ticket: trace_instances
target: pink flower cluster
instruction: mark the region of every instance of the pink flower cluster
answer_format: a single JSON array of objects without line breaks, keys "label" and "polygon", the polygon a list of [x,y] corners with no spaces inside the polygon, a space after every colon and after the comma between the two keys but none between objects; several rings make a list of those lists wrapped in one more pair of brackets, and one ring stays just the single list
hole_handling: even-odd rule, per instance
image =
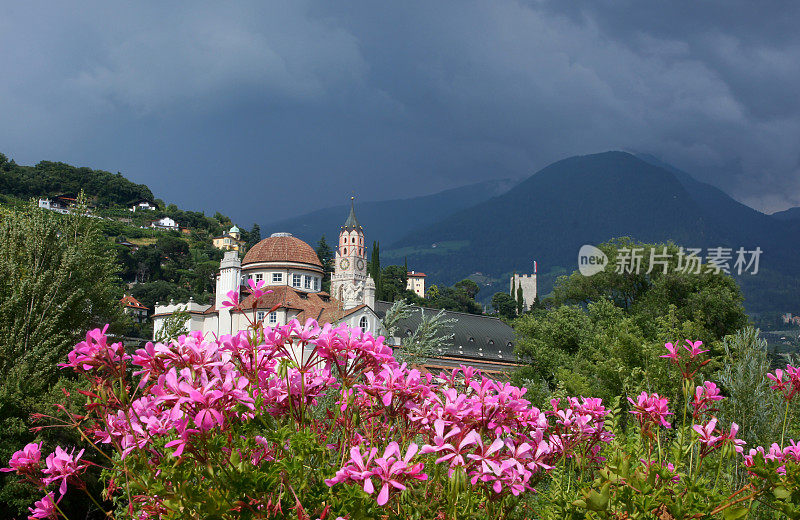
[{"label": "pink flower cluster", "polygon": [[71,367],[77,371],[88,371],[106,369],[115,374],[124,362],[131,357],[125,353],[122,343],[114,343],[109,346],[106,334],[109,324],[102,329],[95,329],[87,332],[85,341],[78,343],[68,355],[68,363],[59,364],[62,368]]},{"label": "pink flower cluster", "polygon": [[[704,353],[709,352],[709,350],[702,350],[703,341],[693,341],[686,339],[682,350],[677,343],[675,344],[669,342],[664,344],[669,354],[662,355],[659,357],[668,359],[680,369],[682,376],[686,379],[691,379],[697,372],[700,368],[708,363],[711,359],[700,360],[699,356]],[[688,352],[688,357],[684,355],[684,351]]]},{"label": "pink flower cluster", "polygon": [[377,480],[381,489],[377,497],[377,505],[384,505],[389,501],[389,489],[406,490],[405,482],[416,480],[427,480],[428,475],[422,472],[424,466],[424,462],[410,463],[411,459],[416,455],[419,449],[417,445],[412,442],[403,456],[400,447],[394,440],[388,444],[382,456],[376,457],[379,448],[370,448],[365,459],[359,447],[353,447],[350,451],[351,459],[336,474],[333,478],[325,481],[330,486],[344,482],[352,484],[361,483],[365,492],[372,494],[375,490],[373,478]]},{"label": "pink flower cluster", "polygon": [[698,418],[702,413],[715,411],[713,410],[715,409],[709,408],[712,403],[724,399],[715,383],[706,381],[701,385],[696,387],[694,396],[691,404],[694,410],[693,413],[693,417]]},{"label": "pink flower cluster", "polygon": [[752,468],[755,464],[756,455],[760,455],[764,462],[768,464],[778,464],[776,470],[778,474],[786,474],[785,462],[792,462],[796,464],[800,464],[800,443],[796,443],[793,439],[789,439],[789,445],[783,448],[777,443],[773,443],[768,450],[761,446],[749,450],[748,454],[744,456],[745,465]]},{"label": "pink flower cluster", "polygon": [[800,368],[795,367],[787,364],[785,371],[782,369],[778,369],[773,373],[767,374],[767,377],[775,383],[769,388],[780,391],[784,394],[784,398],[788,401],[793,399],[800,391]]},{"label": "pink flower cluster", "polygon": [[40,500],[35,502],[34,508],[29,508],[31,513],[30,518],[41,519],[57,519],[57,505],[66,493],[69,482],[82,484],[75,478],[86,470],[88,464],[81,460],[84,450],[80,450],[76,455],[74,449],[69,452],[58,446],[55,451],[46,457],[44,468],[41,464],[41,445],[36,443],[30,443],[21,450],[15,452],[9,462],[9,467],[0,469],[4,472],[15,472],[26,480],[43,489],[52,484],[59,483],[58,491],[59,495],[57,500],[53,491],[49,492]]},{"label": "pink flower cluster", "polygon": [[[289,443],[268,441],[263,429],[251,439],[241,433],[243,424],[260,425],[270,416],[283,425],[298,426],[314,433],[331,454],[327,486],[357,485],[383,506],[404,489],[426,479],[440,465],[436,475],[458,476],[494,501],[528,491],[560,461],[575,461],[574,467],[590,470],[604,462],[603,450],[614,438],[607,423],[610,412],[600,399],[579,397],[552,400],[545,411],[533,406],[525,397],[527,390],[489,377],[466,365],[437,375],[396,363],[391,347],[362,329],[295,321],[273,328],[257,324],[238,334],[209,339],[195,332],[168,343],[149,343],[129,357],[120,344],[109,344],[105,329],[95,329],[69,354],[67,366],[87,375],[92,388],[82,392],[89,398],[88,413],[79,419],[95,442],[115,448],[123,459],[132,455],[157,478],[164,464],[176,465],[174,458],[195,458],[205,468],[209,459],[202,454],[212,439],[221,443],[225,460],[249,461],[257,467],[291,455]],[[43,487],[57,484],[60,495],[86,467],[80,456],[59,448],[42,463],[39,444],[30,444],[13,456],[6,471],[15,471],[24,478],[37,478]],[[645,435],[656,435],[660,427],[670,428],[668,400],[643,391],[635,400],[628,398]],[[742,452],[735,423],[729,432],[718,432],[716,417],[695,427],[703,455],[729,443]],[[688,374],[699,369],[702,342],[689,342],[681,349],[667,343],[668,357]],[[693,404],[697,415],[712,412],[711,405],[722,398],[715,384],[707,382],[696,388]],[[60,497],[50,492],[36,506],[35,518],[52,518]],[[158,511],[163,497],[139,496],[136,505],[146,511]],[[311,413],[325,397],[339,400],[322,414]],[[257,297],[263,296],[262,284],[252,282],[250,292]],[[239,307],[238,293],[232,293],[230,306]],[[276,508],[269,497],[258,507]],[[136,379],[128,385],[122,383],[131,371]]]},{"label": "pink flower cluster", "polygon": [[716,428],[717,424],[717,419],[713,417],[704,425],[695,424],[692,429],[699,434],[699,441],[701,445],[701,456],[705,456],[712,451],[723,446],[726,443],[732,443],[736,452],[741,454],[743,451],[744,440],[735,438],[738,433],[739,427],[736,423],[732,423],[729,432],[720,431]]},{"label": "pink flower cluster", "polygon": [[668,415],[673,415],[668,409],[668,399],[664,397],[660,397],[657,393],[649,394],[643,391],[635,401],[629,397],[628,401],[632,404],[634,409],[629,412],[636,415],[639,422],[644,431],[650,431],[650,427],[660,425],[666,428],[671,428],[671,424],[666,420]]}]

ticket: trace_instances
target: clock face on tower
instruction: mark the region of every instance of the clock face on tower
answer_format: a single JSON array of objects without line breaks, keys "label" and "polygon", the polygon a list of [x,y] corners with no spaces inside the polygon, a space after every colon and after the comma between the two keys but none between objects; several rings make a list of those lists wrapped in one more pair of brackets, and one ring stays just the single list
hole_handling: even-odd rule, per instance
[{"label": "clock face on tower", "polygon": [[340,267],[343,269],[348,269],[349,267],[349,260],[346,258],[340,260]]},{"label": "clock face on tower", "polygon": [[356,263],[357,267],[359,270],[363,270],[364,266],[364,260],[359,258]]}]

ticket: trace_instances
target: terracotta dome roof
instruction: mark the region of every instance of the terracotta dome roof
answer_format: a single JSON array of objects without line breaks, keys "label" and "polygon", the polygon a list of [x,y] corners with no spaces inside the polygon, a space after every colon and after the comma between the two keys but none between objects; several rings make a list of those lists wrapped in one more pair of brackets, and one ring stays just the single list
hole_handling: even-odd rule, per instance
[{"label": "terracotta dome roof", "polygon": [[322,265],[315,251],[310,245],[288,233],[277,233],[259,242],[250,249],[243,258],[242,266],[249,264],[263,262],[296,262],[310,264],[321,268]]}]

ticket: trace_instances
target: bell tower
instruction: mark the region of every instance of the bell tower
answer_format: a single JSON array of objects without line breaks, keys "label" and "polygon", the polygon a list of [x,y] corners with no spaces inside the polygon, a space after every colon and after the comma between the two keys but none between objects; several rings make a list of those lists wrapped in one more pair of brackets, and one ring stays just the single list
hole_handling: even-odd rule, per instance
[{"label": "bell tower", "polygon": [[356,218],[354,208],[354,197],[351,197],[351,205],[350,212],[344,224],[341,228],[335,256],[335,269],[331,279],[331,290],[332,296],[342,302],[345,310],[365,302],[365,292],[371,286],[374,293],[374,283],[371,278],[367,276],[366,250],[363,229]]}]

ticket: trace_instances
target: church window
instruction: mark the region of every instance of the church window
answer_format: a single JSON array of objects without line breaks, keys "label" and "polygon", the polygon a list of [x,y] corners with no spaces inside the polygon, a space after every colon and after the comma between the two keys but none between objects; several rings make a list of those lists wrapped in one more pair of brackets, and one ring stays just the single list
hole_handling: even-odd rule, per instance
[{"label": "church window", "polygon": [[305,276],[304,279],[304,287],[305,289],[310,290],[312,287],[312,277],[308,276]]},{"label": "church window", "polygon": [[272,282],[275,283],[282,283],[283,281],[283,273],[272,273]]},{"label": "church window", "polygon": [[273,311],[268,316],[268,324],[273,325],[277,323],[277,313]]},{"label": "church window", "polygon": [[258,311],[256,315],[256,318],[258,322],[262,322],[264,319],[266,313],[263,311]]},{"label": "church window", "polygon": [[343,254],[347,255],[345,254],[347,254],[347,249],[346,246],[343,250]]},{"label": "church window", "polygon": [[300,288],[301,286],[301,275],[297,274],[293,274],[292,281],[292,286],[296,288]]},{"label": "church window", "polygon": [[359,326],[362,330],[363,331],[367,331],[368,329],[368,321],[366,316],[362,316],[359,321]]}]

